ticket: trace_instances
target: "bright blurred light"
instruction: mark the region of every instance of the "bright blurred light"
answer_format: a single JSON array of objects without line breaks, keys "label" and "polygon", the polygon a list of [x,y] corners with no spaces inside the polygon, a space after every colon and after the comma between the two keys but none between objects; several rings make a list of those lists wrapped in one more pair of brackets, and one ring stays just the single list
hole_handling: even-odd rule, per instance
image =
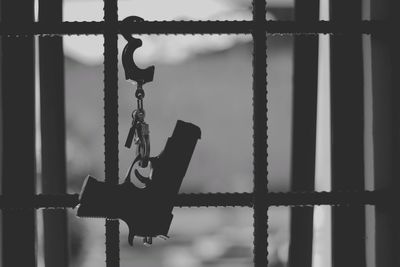
[{"label": "bright blurred light", "polygon": [[[330,127],[330,68],[329,53],[330,49],[329,42],[330,42],[329,35],[319,35],[319,74],[318,83],[317,140],[316,156],[315,187],[316,191],[331,191],[331,159],[330,155],[331,151],[330,142],[331,144]],[[332,239],[331,232],[331,207],[327,206],[314,206],[314,232],[313,255],[312,267],[328,267],[332,266],[331,243]],[[329,4],[328,0],[320,0],[320,20],[329,20]]]},{"label": "bright blurred light", "polygon": [[[170,0],[166,1],[158,0],[148,0],[144,1],[140,0],[131,0],[127,1],[118,1],[118,12],[120,19],[129,16],[136,15],[142,17],[147,20],[168,20],[188,18],[193,19],[208,19],[213,16],[232,10],[236,5],[229,1],[219,0],[206,0],[196,1],[184,0]],[[99,21],[103,20],[103,9],[104,5],[103,1],[98,0],[96,1],[64,1],[64,21]]]},{"label": "bright blurred light", "polygon": [[[187,19],[194,20],[251,20],[251,11],[245,6],[238,7],[238,5],[228,1],[204,0],[198,1],[176,0],[163,1],[157,0],[150,0],[142,1],[134,0],[132,1],[120,1],[118,10],[120,20],[128,16],[137,15],[147,20],[183,20]],[[139,64],[162,63],[178,63],[197,53],[202,53],[225,50],[240,42],[246,42],[251,40],[251,36],[247,35],[227,35],[217,36],[213,35],[201,36],[157,36],[144,35],[140,37],[143,41],[143,45],[137,52],[135,58]],[[103,59],[103,36],[74,36],[64,38],[64,48],[67,55],[87,65],[97,65],[102,63]],[[103,1],[84,1],[82,2],[68,1],[64,3],[64,21],[101,21],[103,18]],[[119,38],[119,50],[121,51],[126,43],[123,38]]]},{"label": "bright blurred light", "polygon": [[201,263],[197,260],[187,248],[181,247],[170,247],[165,250],[165,252],[164,263],[166,267],[201,267]]}]

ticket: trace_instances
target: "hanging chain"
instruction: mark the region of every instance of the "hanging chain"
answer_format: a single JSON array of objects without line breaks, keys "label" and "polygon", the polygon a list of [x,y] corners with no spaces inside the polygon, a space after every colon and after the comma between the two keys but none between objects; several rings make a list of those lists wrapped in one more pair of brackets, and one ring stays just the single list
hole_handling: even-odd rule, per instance
[{"label": "hanging chain", "polygon": [[129,149],[134,141],[136,148],[136,156],[139,157],[139,166],[145,169],[148,165],[150,154],[149,125],[144,121],[145,117],[145,112],[143,103],[143,99],[145,95],[142,83],[138,81],[135,96],[137,99],[137,107],[132,113],[132,122],[131,126],[125,145]]}]

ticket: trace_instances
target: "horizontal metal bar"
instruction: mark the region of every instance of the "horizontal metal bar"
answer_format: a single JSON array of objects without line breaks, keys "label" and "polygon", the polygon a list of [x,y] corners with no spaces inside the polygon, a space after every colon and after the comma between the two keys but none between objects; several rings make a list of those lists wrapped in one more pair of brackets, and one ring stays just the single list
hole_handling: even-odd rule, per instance
[{"label": "horizontal metal bar", "polygon": [[[360,205],[389,205],[395,194],[386,194],[376,191],[361,191],[359,192],[300,192],[274,193],[270,192],[266,194],[264,199],[266,207],[273,206],[303,206],[326,205],[337,206]],[[208,193],[203,194],[180,194],[174,206],[183,207],[226,207],[230,206],[253,207],[253,193]]]},{"label": "horizontal metal bar", "polygon": [[[299,192],[277,193],[267,193],[265,196],[265,206],[304,206],[325,205],[338,206],[361,205],[396,205],[396,192],[374,191],[344,191],[342,192]],[[175,202],[176,207],[253,207],[253,193],[201,193],[199,194],[179,194]],[[50,195],[40,194],[35,196],[31,202],[21,202],[15,199],[6,198],[0,194],[0,209],[17,209],[40,208],[75,208],[79,203],[79,194]]]},{"label": "horizontal metal bar", "polygon": [[76,207],[79,203],[79,194],[39,194],[31,197],[31,201],[22,201],[16,198],[12,197],[7,197],[3,195],[0,195],[0,209],[17,209],[40,208],[72,208]]},{"label": "horizontal metal bar", "polygon": [[[0,35],[13,36],[38,35],[98,35],[105,34],[107,28],[115,30],[119,33],[123,30],[133,34],[250,34],[256,27],[254,21],[149,21],[128,23],[120,21],[117,25],[107,24],[102,21],[83,21],[81,22],[74,22],[48,23],[38,22],[27,24],[21,24],[15,25],[0,23]],[[395,23],[386,21],[364,21],[348,23],[344,23],[329,21],[306,22],[292,21],[267,21],[263,27],[267,34],[367,34],[390,34],[394,32]]]},{"label": "horizontal metal bar", "polygon": [[78,22],[73,22],[47,23],[41,22],[37,22],[29,24],[25,24],[7,25],[3,23],[0,23],[0,35],[14,36],[35,35],[39,35],[43,36],[48,35],[98,35],[103,34],[104,30],[104,22],[86,21]]}]

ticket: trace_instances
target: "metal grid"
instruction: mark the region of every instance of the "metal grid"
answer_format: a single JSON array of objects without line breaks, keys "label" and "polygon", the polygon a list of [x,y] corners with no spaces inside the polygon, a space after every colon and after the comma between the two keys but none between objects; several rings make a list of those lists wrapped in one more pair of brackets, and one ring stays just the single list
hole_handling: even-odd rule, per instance
[{"label": "metal grid", "polygon": [[[269,193],[267,185],[267,85],[266,58],[267,54],[266,45],[267,34],[389,34],[393,27],[384,21],[364,21],[348,23],[321,21],[316,22],[276,21],[266,21],[266,0],[253,0],[253,21],[149,21],[124,24],[118,20],[118,9],[117,0],[104,0],[104,22],[63,22],[48,24],[40,22],[14,25],[0,23],[0,36],[61,35],[104,35],[104,116],[105,138],[105,182],[112,184],[118,183],[118,82],[117,69],[118,59],[117,40],[122,28],[127,29],[132,33],[141,34],[252,34],[254,42],[253,67],[254,145],[254,193],[219,193],[197,194],[180,194],[176,200],[175,206],[182,207],[216,207],[221,206],[250,207],[254,208],[254,266],[268,266],[268,206],[303,206],[326,205],[338,206],[359,205],[387,205],[393,201],[394,194],[388,192],[368,191],[346,192],[311,192]],[[51,208],[74,208],[78,203],[78,195],[42,195],[34,196],[34,201],[22,203],[0,195],[0,209]],[[119,266],[119,226],[118,221],[106,221],[106,257],[107,266]]]},{"label": "metal grid", "polygon": [[[349,23],[345,23],[330,21],[304,22],[299,23],[295,21],[279,21],[263,20],[262,22],[248,21],[154,21],[132,22],[125,22],[119,21],[114,23],[113,33],[120,33],[123,26],[125,32],[135,34],[251,34],[257,28],[264,31],[268,34],[353,34],[359,33],[366,34],[389,34],[395,30],[394,25],[386,21],[360,21]],[[0,34],[10,36],[39,35],[39,36],[50,35],[107,35],[107,28],[111,25],[103,21],[85,21],[81,22],[65,22],[46,24],[41,22],[13,25],[7,25],[0,22]]]}]

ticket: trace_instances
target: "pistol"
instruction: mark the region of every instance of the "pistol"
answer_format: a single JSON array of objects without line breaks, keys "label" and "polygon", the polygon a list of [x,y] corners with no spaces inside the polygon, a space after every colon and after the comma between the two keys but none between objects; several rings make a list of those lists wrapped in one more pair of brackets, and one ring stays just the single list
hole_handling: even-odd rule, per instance
[{"label": "pistol", "polygon": [[167,141],[164,149],[157,157],[151,158],[152,168],[152,172],[151,177],[144,188],[140,188],[136,186],[129,180],[117,185],[101,182],[89,175],[85,180],[79,198],[80,203],[77,212],[77,217],[89,217],[113,219],[121,219],[128,225],[129,231],[128,241],[131,246],[135,236],[140,236],[151,242],[151,238],[156,237],[168,237],[168,233],[173,217],[172,210],[183,179],[185,175],[197,142],[201,137],[201,131],[199,127],[193,124],[178,120],[172,135]]}]

